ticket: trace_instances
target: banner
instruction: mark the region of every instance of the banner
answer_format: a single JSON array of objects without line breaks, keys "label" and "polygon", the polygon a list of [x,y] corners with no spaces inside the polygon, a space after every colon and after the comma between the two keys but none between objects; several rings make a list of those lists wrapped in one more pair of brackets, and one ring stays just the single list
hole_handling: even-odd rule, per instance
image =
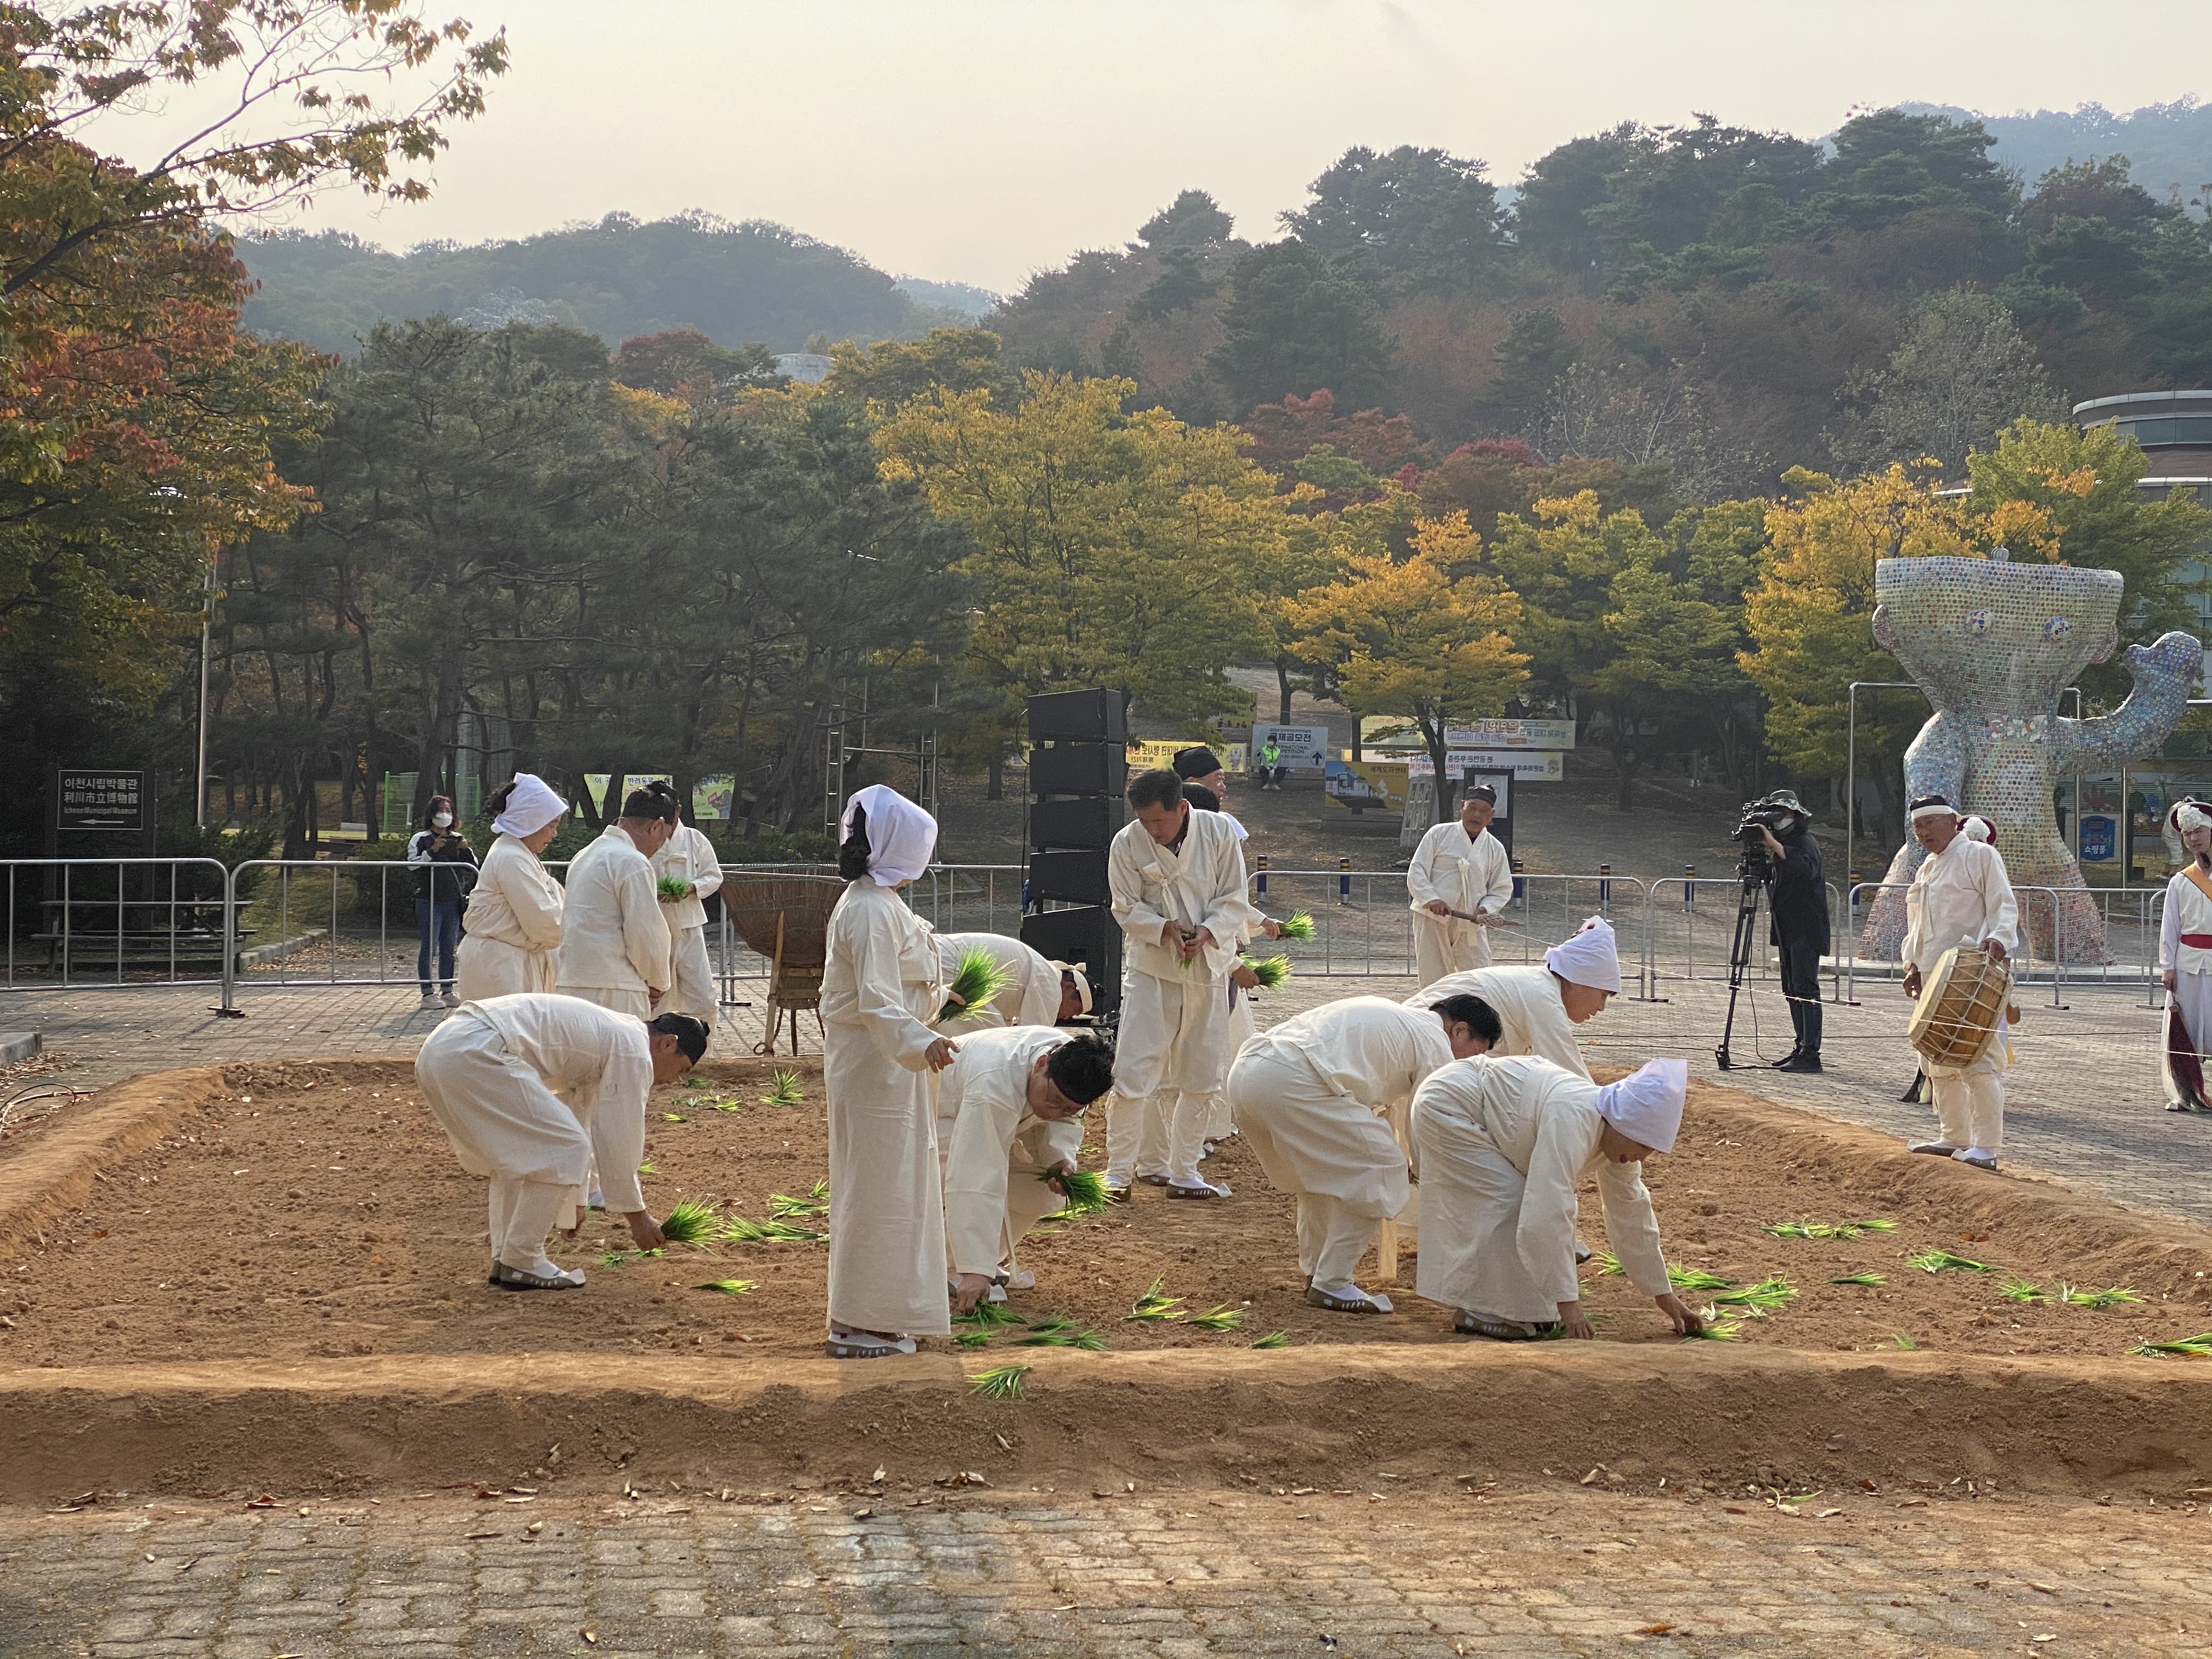
[{"label": "banner", "polygon": [[[1446,743],[1452,749],[1500,749],[1567,750],[1575,749],[1575,722],[1571,720],[1494,718],[1450,725],[1446,727]],[[1361,720],[1362,747],[1402,748],[1424,746],[1417,723],[1407,716],[1367,716]]]},{"label": "banner", "polygon": [[[1131,740],[1125,744],[1127,764],[1133,772],[1147,769],[1171,769],[1174,757],[1185,749],[1197,745],[1183,740]],[[1208,745],[1223,762],[1224,770],[1234,775],[1246,771],[1247,744],[1237,744],[1225,746]]]},{"label": "banner", "polygon": [[586,790],[592,801],[595,815],[604,820],[607,814],[607,798],[613,775],[586,773],[584,777]]},{"label": "banner", "polygon": [[1256,758],[1272,738],[1281,750],[1280,765],[1291,769],[1325,770],[1328,757],[1328,728],[1324,725],[1291,725],[1255,722],[1251,729],[1249,753]]},{"label": "banner", "polygon": [[727,820],[731,817],[734,794],[734,775],[716,775],[696,779],[692,794],[691,815],[695,821]]},{"label": "banner", "polygon": [[1377,809],[1402,816],[1407,791],[1407,769],[1404,762],[1331,760],[1325,763],[1324,790],[1328,800],[1355,812]]},{"label": "banner", "polygon": [[[1510,772],[1517,781],[1562,781],[1564,775],[1563,758],[1558,751],[1455,750],[1447,752],[1447,765],[1451,773],[1457,775],[1468,767]],[[1408,756],[1402,762],[1410,778],[1432,775],[1434,765],[1425,754]]]}]

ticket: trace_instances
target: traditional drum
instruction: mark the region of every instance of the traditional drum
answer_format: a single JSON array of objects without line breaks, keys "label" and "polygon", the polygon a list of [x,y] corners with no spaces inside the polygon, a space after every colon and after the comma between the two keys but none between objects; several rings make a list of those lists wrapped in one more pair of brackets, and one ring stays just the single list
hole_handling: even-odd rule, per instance
[{"label": "traditional drum", "polygon": [[1931,1067],[1962,1070],[1982,1058],[1996,1035],[2013,988],[2010,969],[1976,946],[1960,946],[1947,951],[1924,981],[1908,1027],[1908,1040]]}]

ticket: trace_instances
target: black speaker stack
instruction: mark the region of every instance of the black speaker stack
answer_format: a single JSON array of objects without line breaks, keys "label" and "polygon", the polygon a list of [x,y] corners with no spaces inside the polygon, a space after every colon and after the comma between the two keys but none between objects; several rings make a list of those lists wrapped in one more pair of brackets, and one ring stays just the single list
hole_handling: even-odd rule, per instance
[{"label": "black speaker stack", "polygon": [[1023,940],[1048,957],[1083,965],[1094,988],[1096,1018],[1105,1024],[1117,1016],[1121,976],[1121,932],[1111,914],[1107,869],[1109,843],[1126,822],[1126,728],[1121,693],[1110,688],[1047,694],[1027,698],[1027,725],[1030,739],[1029,825]]}]

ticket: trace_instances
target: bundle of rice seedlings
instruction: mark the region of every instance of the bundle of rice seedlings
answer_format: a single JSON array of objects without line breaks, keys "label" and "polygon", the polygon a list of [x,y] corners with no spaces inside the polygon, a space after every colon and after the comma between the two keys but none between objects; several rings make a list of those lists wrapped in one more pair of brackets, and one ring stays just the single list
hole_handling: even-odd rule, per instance
[{"label": "bundle of rice seedlings", "polygon": [[1856,1219],[1833,1224],[1809,1221],[1780,1224],[1766,1227],[1763,1231],[1771,1236],[1786,1238],[1852,1240],[1867,1232],[1894,1231],[1897,1224],[1887,1219]]},{"label": "bundle of rice seedlings", "polygon": [[1741,1341],[1741,1322],[1739,1319],[1723,1316],[1717,1307],[1708,1306],[1697,1311],[1700,1328],[1686,1334],[1682,1340]]},{"label": "bundle of rice seedlings", "polygon": [[[1737,1281],[1700,1269],[1682,1269],[1670,1266],[1668,1270],[1669,1283],[1677,1289],[1692,1291],[1723,1291],[1735,1287]],[[1617,1267],[1607,1271],[1618,1271]]]},{"label": "bundle of rice seedlings", "polygon": [[[1066,1195],[1066,1200],[1059,1214],[1064,1218],[1091,1213],[1109,1207],[1109,1201],[1103,1176],[1095,1172],[1076,1170],[1059,1176]],[[1047,1170],[1040,1174],[1039,1179],[1048,1182],[1055,1179],[1055,1171]]]},{"label": "bundle of rice seedlings", "polygon": [[612,1267],[633,1261],[647,1259],[659,1259],[665,1254],[661,1249],[647,1250],[629,1249],[606,1253],[598,1257],[599,1266]]},{"label": "bundle of rice seedlings", "polygon": [[734,1112],[743,1109],[743,1103],[734,1099],[709,1099],[696,1103],[708,1109],[721,1112]]},{"label": "bundle of rice seedlings", "polygon": [[757,1288],[757,1281],[742,1279],[723,1279],[702,1283],[693,1287],[697,1290],[712,1291],[731,1296],[743,1295]]},{"label": "bundle of rice seedlings", "polygon": [[661,1121],[674,1123],[685,1123],[690,1121],[689,1117],[681,1114],[669,1113],[663,1113],[659,1115]]},{"label": "bundle of rice seedlings", "polygon": [[1260,957],[1240,955],[1239,963],[1250,969],[1258,979],[1260,989],[1273,991],[1280,988],[1291,975],[1291,965],[1286,955]]},{"label": "bundle of rice seedlings", "polygon": [[656,880],[656,893],[659,902],[669,903],[679,902],[685,897],[690,884],[674,878],[663,876]]},{"label": "bundle of rice seedlings", "polygon": [[1776,1237],[1813,1239],[1832,1237],[1832,1230],[1824,1224],[1804,1222],[1795,1222],[1770,1225],[1761,1231]]},{"label": "bundle of rice seedlings", "polygon": [[2212,1357],[2212,1331],[2199,1335],[2166,1342],[2143,1342],[2126,1350],[2130,1354],[2142,1357],[2176,1357],[2191,1358]]},{"label": "bundle of rice seedlings", "polygon": [[1841,1235],[1847,1237],[1854,1237],[1863,1232],[1887,1233],[1895,1231],[1898,1224],[1894,1220],[1884,1218],[1863,1218],[1840,1224],[1840,1227],[1851,1230]]},{"label": "bundle of rice seedlings", "polygon": [[1785,1304],[1798,1294],[1784,1276],[1772,1275],[1756,1284],[1725,1291],[1715,1295],[1713,1300],[1717,1304],[1766,1312]]},{"label": "bundle of rice seedlings", "polygon": [[1939,1249],[1931,1249],[1909,1258],[1909,1265],[1925,1272],[1935,1273],[1948,1270],[1955,1270],[1986,1273],[2002,1271],[1994,1265],[1957,1255]]},{"label": "bundle of rice seedlings", "polygon": [[1191,1326],[1213,1331],[1229,1331],[1241,1327],[1245,1318],[1244,1313],[1226,1304],[1218,1304],[1203,1312],[1189,1316],[1187,1323]]},{"label": "bundle of rice seedlings", "polygon": [[1250,1348],[1257,1350],[1269,1350],[1287,1348],[1291,1345],[1286,1332],[1279,1330],[1261,1337],[1248,1345]]},{"label": "bundle of rice seedlings", "polygon": [[940,1023],[976,1011],[991,1003],[1007,988],[1012,975],[982,947],[971,947],[962,951],[953,978],[947,987],[947,999],[936,1017]]},{"label": "bundle of rice seedlings", "polygon": [[654,1164],[649,1161],[641,1162],[636,1168],[636,1172],[641,1175],[653,1174],[659,1174],[657,1167]]},{"label": "bundle of rice seedlings", "polygon": [[1895,1345],[1899,1349],[1911,1351],[1918,1349],[1919,1344],[1912,1338],[1902,1333],[1895,1333],[1893,1339]]},{"label": "bundle of rice seedlings", "polygon": [[2063,1303],[2098,1310],[2129,1303],[2141,1303],[2145,1299],[2133,1290],[2117,1287],[2098,1291],[2084,1291],[2062,1283],[2058,1299]]},{"label": "bundle of rice seedlings", "polygon": [[696,1077],[688,1077],[679,1085],[682,1088],[689,1090],[699,1090],[708,1086],[705,1079]]},{"label": "bundle of rice seedlings", "polygon": [[1186,1316],[1182,1306],[1185,1298],[1168,1297],[1163,1294],[1164,1278],[1157,1278],[1138,1299],[1124,1319],[1143,1321],[1179,1320]]},{"label": "bundle of rice seedlings", "polygon": [[978,1331],[956,1333],[952,1338],[956,1346],[964,1349],[972,1349],[986,1346],[992,1339],[992,1332]]},{"label": "bundle of rice seedlings", "polygon": [[2002,1300],[2018,1304],[2030,1304],[2047,1301],[2047,1296],[2039,1287],[2023,1279],[2014,1277],[2008,1279],[2000,1285],[1997,1293]]},{"label": "bundle of rice seedlings", "polygon": [[1598,1251],[1592,1254],[1591,1263],[1600,1275],[1620,1274],[1624,1271],[1620,1261],[1616,1255],[1609,1251]]},{"label": "bundle of rice seedlings", "polygon": [[1880,1272],[1863,1272],[1831,1279],[1829,1283],[1835,1285],[1868,1287],[1877,1286],[1886,1283],[1886,1277]]},{"label": "bundle of rice seedlings", "polygon": [[779,1067],[772,1072],[772,1091],[761,1098],[763,1103],[777,1106],[793,1106],[802,1103],[804,1099],[799,1072],[793,1069]]},{"label": "bundle of rice seedlings", "polygon": [[1015,1346],[1062,1346],[1091,1351],[1103,1351],[1107,1345],[1090,1329],[1075,1329],[1065,1327],[1031,1331],[1030,1334],[1015,1340]]},{"label": "bundle of rice seedlings", "polygon": [[996,1400],[1015,1400],[1022,1397],[1024,1379],[1033,1367],[1024,1364],[1008,1364],[981,1372],[971,1378],[971,1392],[986,1398]]},{"label": "bundle of rice seedlings", "polygon": [[980,1300],[968,1313],[956,1316],[952,1322],[988,1330],[1010,1326],[1024,1325],[1027,1322],[1004,1304]]},{"label": "bundle of rice seedlings", "polygon": [[771,1218],[790,1220],[826,1214],[828,1206],[828,1188],[826,1181],[817,1182],[807,1198],[803,1200],[781,1194],[770,1194],[769,1201]]},{"label": "bundle of rice seedlings", "polygon": [[669,1243],[703,1246],[723,1231],[727,1224],[711,1201],[680,1200],[671,1207],[661,1224],[661,1233]]},{"label": "bundle of rice seedlings", "polygon": [[1316,936],[1316,925],[1310,914],[1301,911],[1278,923],[1279,937],[1300,940],[1310,940]]},{"label": "bundle of rice seedlings", "polygon": [[724,1241],[744,1243],[807,1243],[826,1241],[828,1233],[805,1228],[781,1219],[757,1221],[739,1216],[729,1218],[719,1237]]}]

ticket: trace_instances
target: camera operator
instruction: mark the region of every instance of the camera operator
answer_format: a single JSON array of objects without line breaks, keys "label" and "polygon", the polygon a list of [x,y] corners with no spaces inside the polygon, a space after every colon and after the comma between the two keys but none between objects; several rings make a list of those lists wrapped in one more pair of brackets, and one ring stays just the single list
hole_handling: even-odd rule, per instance
[{"label": "camera operator", "polygon": [[1775,1066],[1784,1073],[1821,1073],[1822,1010],[1817,977],[1821,957],[1831,949],[1830,921],[1820,850],[1809,830],[1809,817],[1793,791],[1779,790],[1765,798],[1751,810],[1770,862],[1766,875],[1770,890],[1771,939],[1778,947],[1782,988],[1790,1008],[1796,1040],[1792,1051]]}]

